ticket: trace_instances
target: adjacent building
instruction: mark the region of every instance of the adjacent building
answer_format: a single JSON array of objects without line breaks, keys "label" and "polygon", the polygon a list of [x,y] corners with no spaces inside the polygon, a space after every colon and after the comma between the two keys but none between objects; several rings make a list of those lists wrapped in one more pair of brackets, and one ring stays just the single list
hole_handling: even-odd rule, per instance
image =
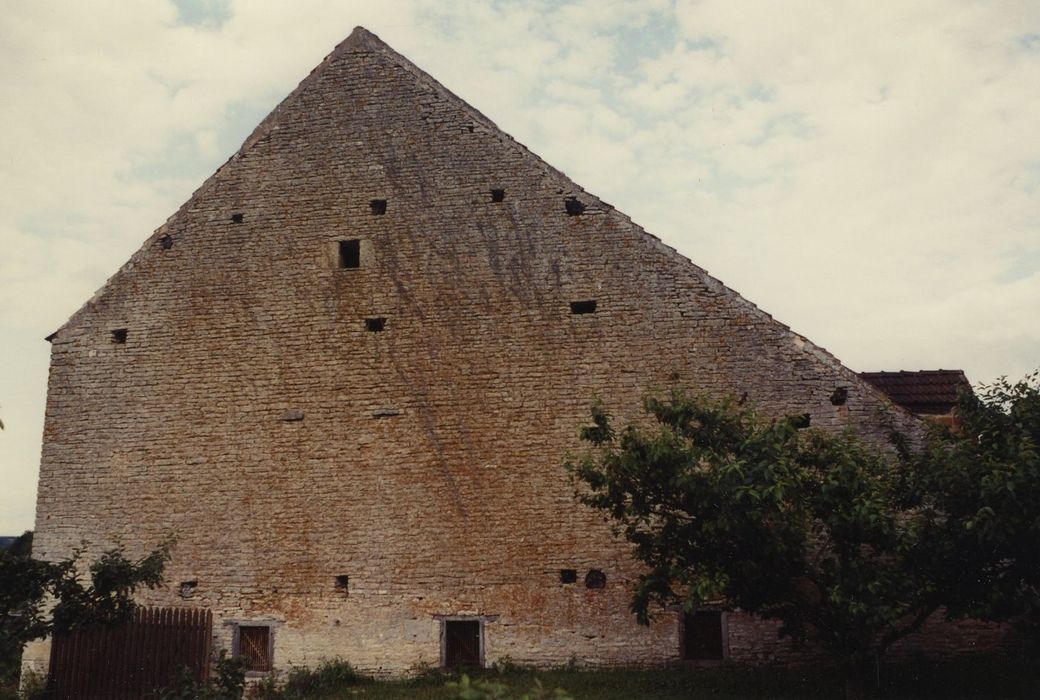
[{"label": "adjacent building", "polygon": [[861,372],[860,377],[886,395],[896,404],[924,419],[937,424],[952,426],[956,423],[955,411],[960,395],[973,393],[971,384],[962,370],[940,370]]}]

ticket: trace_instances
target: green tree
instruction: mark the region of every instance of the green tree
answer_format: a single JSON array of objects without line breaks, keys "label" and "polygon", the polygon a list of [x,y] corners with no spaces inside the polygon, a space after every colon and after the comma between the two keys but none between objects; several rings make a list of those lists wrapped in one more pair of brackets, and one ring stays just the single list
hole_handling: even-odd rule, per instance
[{"label": "green tree", "polygon": [[47,592],[50,578],[50,564],[31,559],[32,531],[27,531],[6,549],[0,552],[0,688],[15,685],[18,677],[21,650],[26,641],[43,636],[47,633],[48,622],[42,610],[42,602]]},{"label": "green tree", "polygon": [[24,644],[56,632],[62,632],[81,627],[118,624],[129,619],[134,610],[133,594],[141,588],[154,588],[161,585],[163,569],[169,558],[172,542],[165,542],[147,556],[135,561],[127,558],[122,548],[110,549],[88,567],[89,580],[85,582],[80,574],[81,553],[77,552],[71,558],[57,562],[40,561],[31,557],[31,533],[27,532],[7,550],[0,552],[0,657],[6,665],[16,664]]},{"label": "green tree", "polygon": [[628,425],[617,433],[601,404],[592,410],[592,423],[581,435],[592,446],[584,455],[566,460],[585,504],[609,514],[646,567],[635,588],[631,608],[641,622],[648,623],[657,607],[680,603],[688,612],[711,600],[780,622],[780,634],[813,642],[847,665],[850,694],[857,694],[857,675],[896,641],[913,632],[943,604],[933,574],[939,567],[920,566],[915,560],[929,549],[925,535],[935,531],[936,510],[921,504],[921,482],[906,479],[895,451],[877,450],[849,432],[834,434],[799,427],[799,418],[766,421],[732,399],[715,400],[674,388],[664,397],[648,397],[643,407],[653,420]]},{"label": "green tree", "polygon": [[944,584],[943,599],[951,617],[972,617],[998,621],[1013,619],[1032,624],[1034,633],[1040,630],[1040,475],[1040,383],[1037,372],[1013,383],[1003,378],[973,394],[962,395],[957,406],[958,423],[953,429],[935,431],[926,449],[911,458],[909,473],[915,477],[919,500],[943,515],[933,520],[930,544],[935,551],[921,561],[935,568],[927,574]]}]

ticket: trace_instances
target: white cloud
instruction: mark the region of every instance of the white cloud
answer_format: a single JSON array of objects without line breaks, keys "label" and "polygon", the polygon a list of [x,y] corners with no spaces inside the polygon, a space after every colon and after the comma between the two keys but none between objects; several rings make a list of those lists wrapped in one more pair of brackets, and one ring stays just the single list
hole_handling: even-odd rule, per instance
[{"label": "white cloud", "polygon": [[964,367],[976,381],[1040,366],[1040,332],[1031,320],[1040,304],[1040,144],[1034,136],[1040,116],[1040,11],[1033,3],[703,2],[627,0],[512,3],[207,0],[120,2],[32,2],[5,7],[0,95],[0,329],[7,351],[0,372],[0,412],[9,429],[0,434],[0,460],[11,488],[0,494],[0,533],[28,528],[42,419],[47,349],[41,338],[63,322],[239,144],[259,119],[358,24],[365,25],[542,156],[779,318],[833,351],[855,369]]}]

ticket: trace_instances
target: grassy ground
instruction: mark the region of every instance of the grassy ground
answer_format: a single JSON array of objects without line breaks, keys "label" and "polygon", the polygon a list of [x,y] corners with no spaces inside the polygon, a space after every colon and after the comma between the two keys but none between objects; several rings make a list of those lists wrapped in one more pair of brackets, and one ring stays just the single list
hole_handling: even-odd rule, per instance
[{"label": "grassy ground", "polygon": [[[538,672],[512,671],[501,674],[489,673],[481,676],[506,686],[517,696],[531,690],[537,677],[547,689],[562,688],[575,700],[638,700],[644,698],[662,699],[775,697],[780,698],[817,698],[834,697],[820,692],[819,684],[804,675],[792,673],[742,673],[740,669],[727,669],[701,671],[676,669],[588,671],[560,670]],[[406,699],[425,700],[445,700],[459,696],[446,687],[446,678],[429,677],[410,681],[366,684],[329,697],[334,698],[368,698],[374,700]]]},{"label": "grassy ground", "polygon": [[[517,698],[533,689],[536,677],[546,689],[563,688],[575,700],[677,700],[766,698],[775,699],[830,699],[843,697],[844,682],[840,674],[830,668],[789,669],[726,666],[710,668],[623,669],[590,671],[565,668],[545,671],[515,669],[482,671],[476,676],[509,688],[508,698]],[[901,698],[944,699],[991,698],[1040,698],[1040,664],[1036,660],[972,657],[942,664],[919,664],[881,667],[866,688],[868,697],[886,699]],[[291,695],[275,694],[274,698],[321,700],[457,700],[459,692],[446,686],[457,677],[435,672],[414,679],[395,681],[375,681],[358,677],[343,664],[331,664],[325,673],[301,672],[301,689]],[[0,691],[0,698],[16,698],[16,684]]]},{"label": "grassy ground", "polygon": [[[755,669],[729,666],[713,668],[631,669],[592,671],[562,669],[546,671],[509,670],[505,672],[484,671],[480,676],[510,688],[509,698],[530,691],[537,677],[545,688],[563,688],[576,700],[676,700],[758,698],[842,698],[844,685],[841,675],[829,669]],[[1040,671],[1035,663],[975,658],[941,665],[917,665],[881,668],[866,688],[869,698],[1040,698]],[[414,680],[385,682],[368,681],[328,693],[309,696],[317,700],[334,700],[360,698],[372,700],[445,700],[457,698],[459,694],[445,686],[452,677],[439,674],[431,674]]]}]

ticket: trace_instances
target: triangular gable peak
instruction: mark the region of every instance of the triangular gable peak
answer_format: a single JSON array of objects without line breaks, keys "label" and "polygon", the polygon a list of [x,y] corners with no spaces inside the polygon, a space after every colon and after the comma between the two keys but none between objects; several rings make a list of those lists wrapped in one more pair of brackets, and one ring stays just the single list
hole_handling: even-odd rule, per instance
[{"label": "triangular gable peak", "polygon": [[506,147],[518,151],[527,168],[535,167],[560,184],[560,197],[581,197],[589,215],[604,214],[622,219],[643,241],[699,277],[704,286],[746,312],[775,324],[785,332],[787,341],[798,350],[850,382],[858,384],[887,403],[887,398],[868,385],[827,351],[780,323],[675,250],[641,228],[625,215],[589,193],[501,130],[489,119],[364,28],[356,27],[350,36],[338,45],[253,131],[238,150],[195,191],[190,199],[147,239],[142,247],[60,328],[46,339],[60,342],[66,331],[76,326],[124,280],[145,257],[156,254],[157,244],[177,222],[214,188],[262,142],[278,138],[284,119],[298,110],[307,109],[303,102],[305,95],[327,77],[334,86],[337,71],[366,55],[377,57],[382,63],[382,70],[402,70],[412,76],[417,84],[443,102],[462,112],[475,129],[483,130]]},{"label": "triangular gable peak", "polygon": [[[259,123],[235,153],[195,190],[187,201],[157,229],[118,271],[82,306],[59,328],[44,339],[50,343],[59,338],[63,331],[73,326],[101,300],[109,289],[134,268],[140,257],[149,253],[183,212],[190,209],[195,201],[206,195],[232,165],[246,156],[255,145],[277,132],[282,117],[298,106],[301,95],[327,71],[334,70],[334,63],[350,54],[370,53],[382,55],[396,67],[408,71],[420,82],[434,90],[439,96],[465,112],[472,119],[502,140],[522,150],[547,171],[569,181],[564,174],[551,166],[503,131],[487,117],[450,91],[431,76],[394,50],[377,36],[359,25],[339,44]],[[580,187],[572,183],[575,191],[584,192]]]}]

